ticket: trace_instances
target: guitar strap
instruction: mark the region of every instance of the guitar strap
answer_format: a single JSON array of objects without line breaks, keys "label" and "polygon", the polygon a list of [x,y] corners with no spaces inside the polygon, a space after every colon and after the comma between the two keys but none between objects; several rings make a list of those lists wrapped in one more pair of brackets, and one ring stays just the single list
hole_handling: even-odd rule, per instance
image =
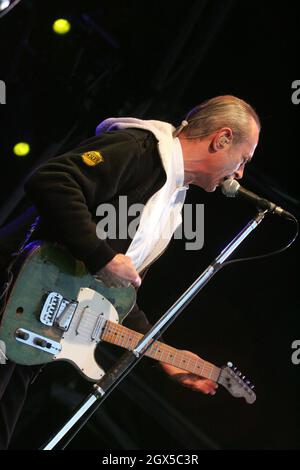
[{"label": "guitar strap", "polygon": [[40,220],[40,216],[37,216],[31,225],[27,233],[26,234],[24,239],[19,247],[15,253],[12,253],[12,256],[15,257],[13,261],[22,253],[29,242],[32,236],[38,225]]},{"label": "guitar strap", "polygon": [[32,237],[32,236],[38,225],[40,218],[38,215],[30,226],[28,231],[27,231],[24,239],[19,246],[16,251],[11,254],[12,259],[11,260],[4,272],[5,281],[0,289],[0,322],[1,320],[8,293],[13,280],[13,271],[12,269],[18,258],[23,252]]}]

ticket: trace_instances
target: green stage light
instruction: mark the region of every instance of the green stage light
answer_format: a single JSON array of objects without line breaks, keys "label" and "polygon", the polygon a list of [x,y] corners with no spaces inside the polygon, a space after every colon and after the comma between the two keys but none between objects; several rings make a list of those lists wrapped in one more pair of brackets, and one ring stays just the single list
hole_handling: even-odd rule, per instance
[{"label": "green stage light", "polygon": [[20,142],[16,144],[15,145],[13,149],[14,154],[18,156],[26,156],[30,151],[30,145],[26,142]]},{"label": "green stage light", "polygon": [[71,28],[71,25],[69,21],[61,18],[62,19],[57,19],[53,24],[53,28],[54,32],[58,34],[63,35],[69,32]]}]

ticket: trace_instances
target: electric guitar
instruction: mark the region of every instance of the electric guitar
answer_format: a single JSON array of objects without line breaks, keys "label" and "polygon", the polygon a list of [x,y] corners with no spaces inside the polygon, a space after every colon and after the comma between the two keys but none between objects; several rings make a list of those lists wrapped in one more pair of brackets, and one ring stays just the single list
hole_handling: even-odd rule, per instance
[{"label": "electric guitar", "polygon": [[[141,334],[123,326],[122,322],[136,302],[136,290],[132,287],[107,287],[88,272],[84,264],[76,259],[64,248],[56,243],[34,242],[25,247],[14,273],[14,281],[7,297],[2,313],[2,320],[0,328],[0,354],[19,364],[30,365],[44,364],[58,360],[65,360],[71,362],[87,380],[98,381],[105,373],[94,357],[94,351],[99,341],[109,342],[129,350],[134,349],[142,338]],[[250,383],[231,363],[220,368],[202,359],[191,358],[187,353],[157,341],[150,346],[145,355],[159,361],[165,362],[221,384],[235,397],[244,397],[247,403],[254,403],[256,396]]]}]

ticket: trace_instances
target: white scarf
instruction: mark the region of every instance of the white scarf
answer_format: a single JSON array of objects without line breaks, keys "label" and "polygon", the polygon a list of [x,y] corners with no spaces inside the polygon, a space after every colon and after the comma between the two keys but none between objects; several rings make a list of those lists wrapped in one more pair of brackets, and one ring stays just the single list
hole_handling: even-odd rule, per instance
[{"label": "white scarf", "polygon": [[142,213],[138,229],[125,255],[130,256],[138,272],[143,271],[153,260],[157,258],[166,247],[176,229],[182,222],[181,212],[188,187],[184,185],[184,166],[181,146],[178,138],[173,138],[173,132],[175,129],[171,124],[154,120],[141,120],[133,118],[109,118],[98,125],[96,131],[96,135],[116,129],[136,128],[151,131],[158,141],[158,149],[167,177],[166,181],[162,188],[153,195],[147,202]]}]

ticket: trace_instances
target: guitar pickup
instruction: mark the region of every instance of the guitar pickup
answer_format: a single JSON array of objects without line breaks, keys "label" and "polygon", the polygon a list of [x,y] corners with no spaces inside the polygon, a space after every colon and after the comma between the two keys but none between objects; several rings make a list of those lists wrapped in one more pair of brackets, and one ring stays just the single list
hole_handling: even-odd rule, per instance
[{"label": "guitar pickup", "polygon": [[55,325],[57,326],[64,331],[67,331],[69,327],[77,307],[78,303],[77,301],[66,301],[66,299],[63,299],[59,310],[56,316],[55,321]]}]

